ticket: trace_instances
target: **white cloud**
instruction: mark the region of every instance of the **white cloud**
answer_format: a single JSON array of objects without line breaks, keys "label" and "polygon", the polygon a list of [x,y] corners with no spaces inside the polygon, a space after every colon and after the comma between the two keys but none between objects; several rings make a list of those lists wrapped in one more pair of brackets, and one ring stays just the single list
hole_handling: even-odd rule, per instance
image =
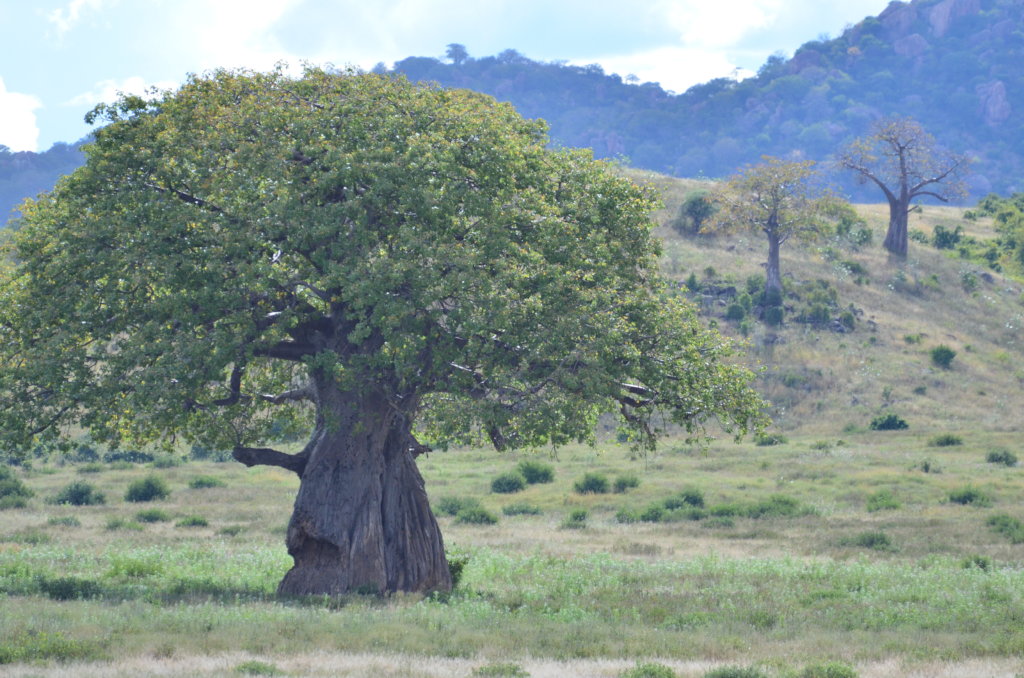
[{"label": "white cloud", "polygon": [[71,0],[68,4],[66,8],[59,8],[54,10],[47,15],[47,19],[56,26],[57,30],[58,36],[62,36],[72,29],[81,20],[84,10],[99,11],[102,7],[104,0]]},{"label": "white cloud", "polygon": [[201,69],[244,66],[258,70],[267,70],[279,61],[297,61],[296,56],[287,52],[273,34],[274,27],[289,10],[299,4],[302,0],[220,0],[214,3],[207,0],[194,0],[186,4],[193,6],[185,14],[199,14],[203,19],[182,34],[189,35],[190,45],[182,45],[181,49],[194,51]]},{"label": "white cloud", "polygon": [[668,46],[630,55],[619,55],[587,60],[587,63],[599,62],[606,72],[616,73],[623,77],[633,73],[642,81],[659,83],[663,89],[681,93],[696,84],[722,77],[748,77],[752,73],[736,69],[736,65],[723,53],[697,47],[678,47]]},{"label": "white cloud", "polygon": [[722,48],[735,45],[751,32],[768,27],[776,21],[784,7],[784,0],[715,0],[711,1],[677,0],[663,0],[657,9],[662,13],[668,25],[677,32],[684,45]]},{"label": "white cloud", "polygon": [[178,84],[170,81],[153,83],[147,83],[142,77],[134,76],[120,81],[106,80],[96,83],[92,90],[80,94],[67,101],[62,105],[77,107],[90,107],[100,103],[109,103],[114,101],[122,94],[145,95],[150,88],[164,89],[175,88]]},{"label": "white cloud", "polygon": [[0,143],[15,151],[33,151],[37,150],[40,131],[37,124],[35,110],[42,107],[42,102],[35,96],[7,91],[2,78],[0,78]]}]

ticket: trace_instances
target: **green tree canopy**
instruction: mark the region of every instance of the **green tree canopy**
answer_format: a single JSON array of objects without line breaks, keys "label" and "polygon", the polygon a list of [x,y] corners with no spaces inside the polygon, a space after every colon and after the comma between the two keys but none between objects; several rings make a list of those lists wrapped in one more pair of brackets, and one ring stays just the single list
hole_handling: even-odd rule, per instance
[{"label": "green tree canopy", "polygon": [[[760,421],[760,401],[749,387],[751,373],[730,363],[734,349],[657,279],[658,244],[650,235],[651,196],[583,151],[545,149],[545,127],[484,95],[412,85],[400,78],[309,69],[299,78],[283,74],[218,71],[150,101],[128,96],[93,113],[108,124],[98,129],[85,166],[26,208],[0,298],[0,434],[10,450],[55,437],[73,423],[108,445],[177,439],[233,449],[238,461],[287,467],[303,478],[287,540],[296,564],[281,586],[286,593],[334,593],[369,586],[384,590],[423,590],[450,586],[441,541],[413,460],[429,444],[485,436],[501,449],[590,439],[598,416],[614,410],[643,446],[652,446],[663,418],[697,435],[711,418],[738,432]],[[304,451],[288,455],[263,446],[281,423],[314,431]]]}]

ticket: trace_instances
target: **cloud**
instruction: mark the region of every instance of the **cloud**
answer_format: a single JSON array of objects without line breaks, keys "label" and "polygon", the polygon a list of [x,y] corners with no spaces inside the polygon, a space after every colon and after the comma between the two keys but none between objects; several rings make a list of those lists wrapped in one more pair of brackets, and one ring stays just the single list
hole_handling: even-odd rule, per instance
[{"label": "cloud", "polygon": [[100,103],[109,103],[114,101],[122,94],[145,95],[150,88],[162,89],[169,89],[177,87],[177,83],[168,81],[153,83],[147,83],[142,77],[134,76],[120,81],[106,80],[96,83],[92,90],[80,94],[65,102],[63,106],[82,107],[91,107]]},{"label": "cloud", "polygon": [[778,19],[784,5],[783,0],[720,0],[696,2],[692,0],[663,0],[657,8],[663,15],[667,24],[677,32],[683,45],[721,48],[735,45],[751,32],[768,27]]},{"label": "cloud", "polygon": [[81,19],[85,10],[99,11],[104,3],[104,0],[71,0],[68,4],[66,8],[58,8],[54,10],[47,15],[47,19],[56,26],[58,36],[61,37],[77,25]]},{"label": "cloud", "polygon": [[[696,84],[723,77],[747,77],[753,73],[740,69],[723,53],[697,47],[682,47],[666,46],[634,54],[602,57],[586,61],[600,63],[606,72],[616,73],[623,77],[634,74],[643,82],[658,82],[664,89],[681,93]],[[576,65],[585,65],[581,61]]]},{"label": "cloud", "polygon": [[37,124],[35,110],[42,107],[42,102],[35,96],[7,91],[3,79],[0,77],[0,143],[15,151],[33,151],[37,150],[40,131]]},{"label": "cloud", "polygon": [[206,0],[189,0],[185,4],[193,7],[181,13],[189,16],[202,15],[202,21],[180,33],[192,44],[181,47],[187,50],[193,50],[201,69],[244,66],[258,70],[267,70],[279,61],[297,61],[296,56],[285,49],[276,36],[274,30],[282,16],[301,3],[301,0],[220,0],[213,2]]}]

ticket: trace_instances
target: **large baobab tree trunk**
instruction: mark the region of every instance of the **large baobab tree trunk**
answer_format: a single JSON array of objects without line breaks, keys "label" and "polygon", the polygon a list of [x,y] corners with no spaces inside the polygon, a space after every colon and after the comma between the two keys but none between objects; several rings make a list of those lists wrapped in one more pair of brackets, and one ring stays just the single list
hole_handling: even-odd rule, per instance
[{"label": "large baobab tree trunk", "polygon": [[386,400],[382,391],[369,387],[358,392],[341,390],[332,379],[320,374],[312,377],[318,411],[316,431],[304,453],[305,463],[287,535],[287,547],[295,563],[279,585],[278,593],[288,595],[340,594],[352,591],[388,593],[398,591],[427,592],[452,588],[440,530],[430,508],[421,475],[415,465],[410,423],[401,410]]},{"label": "large baobab tree trunk", "polygon": [[890,218],[887,233],[883,245],[889,252],[900,257],[906,257],[908,249],[908,223],[909,201],[890,200],[889,204],[890,210]]}]

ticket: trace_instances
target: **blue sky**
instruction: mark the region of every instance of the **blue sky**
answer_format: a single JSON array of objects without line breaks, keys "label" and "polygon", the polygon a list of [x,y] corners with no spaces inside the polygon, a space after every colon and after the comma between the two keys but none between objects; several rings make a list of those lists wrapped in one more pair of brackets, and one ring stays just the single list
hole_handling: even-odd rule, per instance
[{"label": "blue sky", "polygon": [[775,51],[791,54],[801,44],[825,34],[838,35],[846,25],[883,11],[889,0],[108,0],[0,0],[0,143],[14,150],[44,150],[57,141],[76,141],[90,130],[81,119],[95,104],[113,99],[118,91],[139,92],[150,86],[175,87],[189,73],[220,67],[270,68],[277,60],[297,65],[304,61],[369,68],[380,61],[388,65],[407,56],[443,56],[447,43],[465,44],[471,56],[489,56],[511,48],[535,60],[602,65],[607,72],[636,76],[677,92],[712,78],[753,72]]}]

